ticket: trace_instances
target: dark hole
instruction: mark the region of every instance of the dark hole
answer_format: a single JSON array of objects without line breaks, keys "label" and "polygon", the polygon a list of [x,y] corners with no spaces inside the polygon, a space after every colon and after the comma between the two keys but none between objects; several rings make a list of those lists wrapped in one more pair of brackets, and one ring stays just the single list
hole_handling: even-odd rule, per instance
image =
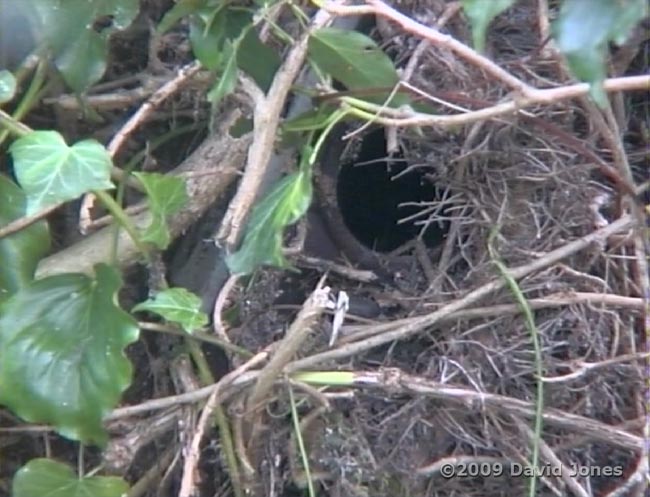
[{"label": "dark hole", "polygon": [[[381,252],[389,252],[418,236],[423,227],[410,222],[397,224],[399,220],[419,212],[423,206],[408,206],[400,205],[406,202],[429,202],[437,199],[436,187],[425,179],[421,170],[415,169],[400,175],[407,168],[407,164],[400,153],[388,158],[384,129],[378,129],[367,134],[363,139],[359,153],[354,162],[343,164],[338,175],[337,192],[337,200],[344,220],[349,230],[368,248]],[[434,246],[441,242],[447,229],[432,223],[427,228],[422,237],[426,245]]]}]

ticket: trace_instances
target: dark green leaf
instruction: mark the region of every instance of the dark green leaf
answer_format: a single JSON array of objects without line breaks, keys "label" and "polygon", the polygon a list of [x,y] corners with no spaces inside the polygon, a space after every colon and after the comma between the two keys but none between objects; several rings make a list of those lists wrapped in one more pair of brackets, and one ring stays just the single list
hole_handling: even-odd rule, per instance
[{"label": "dark green leaf", "polygon": [[608,103],[602,84],[606,74],[606,59],[609,42],[623,43],[632,29],[648,12],[647,0],[564,0],[559,17],[553,25],[553,32],[559,48],[566,57],[571,70],[578,79],[590,83],[592,97],[602,107]]},{"label": "dark green leaf", "polygon": [[201,0],[180,0],[165,14],[157,28],[157,32],[161,34],[166,32],[182,18],[194,13],[204,7],[204,2]]},{"label": "dark green leaf", "polygon": [[10,71],[6,70],[0,70],[0,104],[7,102],[13,99],[16,89],[16,81],[14,75]]},{"label": "dark green leaf", "polygon": [[[32,280],[39,260],[49,251],[50,243],[49,231],[46,222],[40,221],[16,233],[0,239],[0,299],[0,303]],[[23,191],[4,175],[0,175],[0,226],[4,226],[15,220],[25,216],[26,199]]]},{"label": "dark green leaf", "polygon": [[494,18],[513,4],[515,0],[462,0],[462,4],[465,14],[469,18],[472,29],[473,44],[475,49],[480,52],[484,52],[487,28]]},{"label": "dark green leaf", "polygon": [[192,19],[190,26],[190,31],[189,36],[193,52],[196,58],[200,61],[202,65],[211,70],[216,70],[221,65],[223,45],[225,38],[223,29],[207,29],[202,19],[197,16]]},{"label": "dark green leaf", "polygon": [[77,92],[81,92],[100,79],[105,69],[109,35],[116,30],[122,30],[129,26],[137,14],[139,7],[139,0],[24,0],[33,6],[39,18],[34,20],[39,34],[49,48],[53,51],[56,65],[61,72],[67,84]]},{"label": "dark green leaf", "polygon": [[14,477],[12,493],[13,497],[123,497],[129,490],[128,484],[120,478],[116,477],[95,476],[89,477],[80,477],[75,474],[72,468],[65,464],[49,459],[41,458],[31,460],[18,471]]},{"label": "dark green leaf", "polygon": [[195,56],[209,69],[216,70],[229,62],[230,53],[227,48],[227,42],[231,42],[236,50],[236,56],[237,66],[253,78],[258,85],[265,91],[269,88],[275,73],[280,65],[280,59],[275,51],[261,42],[255,30],[251,29],[253,21],[252,13],[238,9],[219,8],[216,12],[212,9],[204,9],[200,11],[201,15],[194,16],[190,29],[190,38]]},{"label": "dark green leaf", "polygon": [[70,44],[56,59],[56,66],[63,76],[68,86],[78,93],[83,92],[93,84],[101,79],[106,69],[108,53],[108,46],[104,39],[95,32],[91,30],[82,30],[77,39],[78,43]]},{"label": "dark green leaf", "polygon": [[57,131],[34,131],[14,142],[9,149],[14,159],[14,170],[19,183],[27,195],[27,214],[31,215],[48,206],[73,199],[88,191],[114,188],[110,180],[110,173],[112,162],[108,153],[100,143],[94,140],[84,140],[69,147]]},{"label": "dark green leaf", "polygon": [[268,91],[273,81],[275,75],[281,64],[281,60],[276,51],[263,43],[255,30],[251,29],[245,35],[237,52],[237,62],[239,67],[252,78],[264,92]]},{"label": "dark green leaf", "polygon": [[0,306],[0,401],[26,421],[52,424],[61,435],[87,443],[103,444],[107,438],[101,420],[118,402],[122,393],[131,384],[132,366],[124,354],[124,347],[138,339],[139,330],[133,318],[116,306],[116,295],[121,283],[120,275],[109,266],[101,264],[95,267],[96,277],[92,278],[82,274],[64,274],[37,280],[22,288]]},{"label": "dark green leaf", "polygon": [[270,193],[253,210],[242,246],[239,251],[227,257],[226,261],[231,272],[245,274],[251,273],[259,266],[265,264],[274,265],[280,267],[287,267],[288,263],[282,252],[282,236],[285,227],[294,223],[307,211],[312,197],[311,175],[306,167],[282,179]]},{"label": "dark green leaf", "polygon": [[154,243],[159,249],[165,249],[172,239],[167,226],[167,217],[178,212],[188,201],[185,183],[182,178],[154,173],[139,172],[134,174],[143,185],[147,194],[147,200],[152,216],[152,222],[142,235],[144,241]]},{"label": "dark green leaf", "polygon": [[230,94],[235,89],[237,81],[237,58],[236,51],[238,47],[237,43],[233,46],[229,42],[225,45],[223,54],[225,59],[225,64],[222,72],[214,86],[207,94],[207,99],[215,106],[226,96]]},{"label": "dark green leaf", "polygon": [[170,288],[159,292],[152,298],[135,306],[132,311],[149,311],[159,315],[168,321],[180,324],[186,332],[191,333],[207,325],[208,323],[208,316],[201,310],[202,302],[198,296],[189,291],[184,288]]},{"label": "dark green leaf", "polygon": [[[392,88],[398,83],[399,79],[392,61],[376,44],[370,37],[358,32],[335,28],[322,28],[313,33],[309,40],[309,57],[317,64],[320,69],[342,83],[350,90],[358,90],[378,88]],[[396,94],[391,101],[390,106],[399,106],[408,103],[408,96],[401,94]],[[389,91],[384,96],[367,100],[383,102],[389,96]]]}]

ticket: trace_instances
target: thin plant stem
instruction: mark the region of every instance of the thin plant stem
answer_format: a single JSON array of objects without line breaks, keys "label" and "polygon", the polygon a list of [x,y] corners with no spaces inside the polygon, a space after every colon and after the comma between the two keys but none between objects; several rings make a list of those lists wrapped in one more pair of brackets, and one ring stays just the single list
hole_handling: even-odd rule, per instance
[{"label": "thin plant stem", "polygon": [[[239,468],[229,423],[225,411],[221,405],[217,405],[214,412],[215,422],[219,431],[222,450],[224,454],[229,473],[232,486],[235,497],[244,497],[244,492],[241,483]],[[199,344],[195,340],[188,338],[186,342],[192,357],[197,367],[202,386],[213,385],[215,381],[204,354]]]},{"label": "thin plant stem", "polygon": [[531,308],[528,303],[517,282],[500,259],[494,246],[494,242],[499,230],[498,222],[489,235],[488,244],[488,251],[493,262],[499,271],[522,311],[526,327],[530,334],[533,346],[536,377],[536,392],[533,441],[531,465],[533,469],[533,475],[530,480],[529,487],[529,497],[535,497],[537,482],[537,470],[539,462],[539,443],[542,435],[543,419],[543,403],[544,387],[541,349],[539,335]]},{"label": "thin plant stem", "polygon": [[309,462],[304,443],[300,427],[299,417],[297,411],[296,404],[293,392],[293,389],[289,383],[288,389],[293,426],[297,443],[306,477],[309,497],[314,497],[316,496],[312,478],[311,475]]}]

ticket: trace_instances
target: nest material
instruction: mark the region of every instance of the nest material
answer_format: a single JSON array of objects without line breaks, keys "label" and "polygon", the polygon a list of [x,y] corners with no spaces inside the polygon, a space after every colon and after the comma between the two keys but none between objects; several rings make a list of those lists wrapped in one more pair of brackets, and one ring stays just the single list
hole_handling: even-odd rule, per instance
[{"label": "nest material", "polygon": [[[435,281],[412,280],[413,312],[425,312],[453,300],[499,276],[486,244],[496,228],[495,251],[507,268],[521,266],[610,222],[619,191],[596,171],[593,163],[566,143],[565,135],[575,138],[609,162],[611,155],[594,136],[584,102],[565,102],[527,110],[523,115],[477,123],[452,132],[399,130],[400,144],[411,166],[421,168],[435,187],[445,192],[443,200],[422,207],[419,223],[449,222],[451,226],[445,245],[432,262]],[[333,405],[357,430],[355,450],[367,446],[375,465],[362,458],[353,472],[349,438],[335,449],[324,445],[311,453],[314,466],[329,469],[319,473],[321,486],[332,495],[486,495],[519,496],[525,494],[529,480],[517,476],[442,479],[435,463],[446,460],[500,463],[512,468],[531,460],[531,419],[481,405],[464,406],[450,401],[382,392],[355,392],[353,401],[333,401]],[[641,417],[642,373],[638,362],[630,361],[607,365],[610,359],[639,350],[640,310],[622,309],[602,299],[597,305],[576,299],[575,303],[540,307],[533,315],[541,347],[544,377],[566,379],[546,384],[543,406],[640,433],[637,420]],[[481,301],[481,309],[503,306],[503,312],[443,323],[412,339],[362,354],[331,367],[361,371],[392,367],[417,377],[480,392],[496,394],[536,403],[535,359],[530,332],[520,312],[513,310],[514,294],[506,288]],[[590,247],[519,281],[519,288],[531,304],[550,295],[569,297],[584,293],[639,297],[630,263],[630,241]],[[614,476],[577,474],[574,482],[598,496],[622,485],[637,468],[639,453],[631,448],[615,447],[574,430],[547,423],[543,432],[540,464],[546,467],[559,463],[549,458],[554,454],[568,473],[570,467],[615,468]],[[540,81],[568,82],[556,59],[543,58],[537,25],[536,1],[521,2],[496,20],[488,38],[489,53],[496,62],[530,84],[541,86]],[[440,47],[428,47],[422,54],[410,82],[431,95],[457,96],[455,104],[471,108],[477,101],[496,102],[506,96],[504,88]],[[384,44],[399,64],[408,62],[422,42],[393,28]],[[413,18],[432,20],[444,10],[444,2],[430,1],[425,4],[401,5]],[[572,482],[553,476],[540,483],[537,495],[567,495]],[[647,178],[648,169],[633,138],[625,138],[632,169]],[[453,35],[468,42],[467,24],[458,15],[445,28]],[[318,424],[322,436],[334,440],[341,426],[322,416]],[[332,285],[347,289],[351,283],[334,279]],[[580,368],[583,363],[603,365],[590,371]],[[338,471],[332,471],[332,458],[339,458]],[[638,58],[639,69],[647,72],[647,63]]]}]

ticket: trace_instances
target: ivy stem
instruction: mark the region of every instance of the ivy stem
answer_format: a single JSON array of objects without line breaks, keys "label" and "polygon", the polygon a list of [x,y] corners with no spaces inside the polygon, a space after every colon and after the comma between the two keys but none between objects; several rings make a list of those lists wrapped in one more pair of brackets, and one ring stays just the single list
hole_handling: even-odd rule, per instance
[{"label": "ivy stem", "polygon": [[[38,64],[35,72],[27,91],[20,101],[12,117],[3,112],[4,116],[0,116],[0,122],[5,125],[5,129],[0,134],[0,146],[5,140],[10,132],[15,134],[21,137],[27,134],[31,131],[29,127],[19,122],[29,111],[38,100],[38,96],[44,84],[47,66],[47,62],[42,58]],[[5,120],[5,117],[9,117],[9,121]]]},{"label": "ivy stem", "polygon": [[151,256],[149,247],[143,242],[131,220],[119,204],[106,191],[100,190],[93,190],[93,194],[97,196],[106,208],[121,227],[123,227],[132,239],[138,249],[145,257],[147,262],[151,262]]},{"label": "ivy stem", "polygon": [[9,132],[19,137],[25,136],[32,131],[29,127],[23,124],[4,111],[0,109],[0,123],[5,129],[0,136],[0,144],[3,136]]},{"label": "ivy stem", "polygon": [[[214,412],[215,421],[219,431],[221,444],[224,453],[233,490],[235,497],[244,497],[244,493],[242,488],[237,458],[234,448],[234,444],[227,417],[225,411],[221,405],[217,405]],[[203,386],[211,385],[215,383],[215,379],[210,369],[204,354],[198,342],[194,339],[187,337],[186,342],[191,355],[197,367],[199,378]]]}]

